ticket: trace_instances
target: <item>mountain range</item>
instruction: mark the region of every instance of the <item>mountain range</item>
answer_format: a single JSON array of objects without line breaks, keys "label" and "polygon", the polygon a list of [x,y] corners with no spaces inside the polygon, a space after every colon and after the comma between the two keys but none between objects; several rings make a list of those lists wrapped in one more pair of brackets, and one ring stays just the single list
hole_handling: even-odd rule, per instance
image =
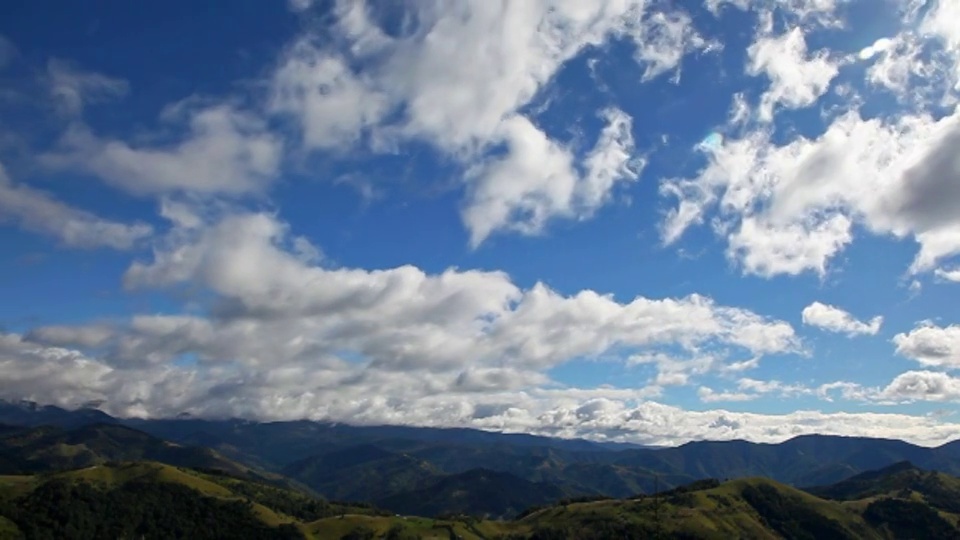
[{"label": "mountain range", "polygon": [[[703,479],[734,479],[760,477],[792,487],[835,485],[863,473],[906,461],[919,469],[960,475],[960,443],[954,442],[930,449],[895,440],[813,435],[797,437],[775,445],[737,441],[701,441],[665,449],[473,430],[382,426],[356,426],[307,421],[269,422],[183,418],[152,420],[115,418],[95,409],[69,410],[30,403],[0,403],[0,474],[28,474],[72,469],[112,463],[147,460],[198,470],[213,470],[239,478],[266,483],[327,499],[373,505],[395,513],[429,516],[467,514],[485,518],[512,518],[528,507],[580,499],[626,498],[668,490]],[[813,491],[829,499],[831,493]]]}]

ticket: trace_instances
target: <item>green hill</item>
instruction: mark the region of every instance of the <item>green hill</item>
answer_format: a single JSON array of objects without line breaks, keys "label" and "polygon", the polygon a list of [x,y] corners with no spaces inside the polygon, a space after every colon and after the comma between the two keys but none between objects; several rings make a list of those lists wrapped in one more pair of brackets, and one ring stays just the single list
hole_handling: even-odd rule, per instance
[{"label": "green hill", "polygon": [[291,490],[230,476],[218,471],[199,471],[153,462],[129,462],[120,464],[100,465],[65,472],[28,475],[0,476],[0,538],[19,538],[15,530],[29,538],[151,538],[299,538],[312,537],[304,524],[333,516],[356,515],[385,515],[371,508],[333,503]]},{"label": "green hill", "polygon": [[834,485],[814,489],[817,493],[833,495],[841,500],[826,499],[767,479],[757,478],[735,480],[727,482],[701,481],[689,487],[676,489],[653,496],[644,496],[625,501],[611,500],[556,506],[534,511],[514,523],[510,538],[540,539],[669,538],[725,539],[729,538],[846,539],[960,539],[960,519],[956,512],[960,495],[960,479],[901,465],[852,478]]}]

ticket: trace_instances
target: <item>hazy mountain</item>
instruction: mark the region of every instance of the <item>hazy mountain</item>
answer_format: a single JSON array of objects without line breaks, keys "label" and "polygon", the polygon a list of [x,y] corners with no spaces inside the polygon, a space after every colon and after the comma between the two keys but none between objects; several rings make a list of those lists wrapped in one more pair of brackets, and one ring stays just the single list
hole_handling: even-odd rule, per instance
[{"label": "hazy mountain", "polygon": [[[794,486],[827,485],[869,470],[873,470],[906,460],[922,468],[960,475],[960,441],[930,449],[895,440],[813,435],[802,436],[777,444],[760,444],[743,441],[693,442],[672,448],[624,448],[587,442],[485,432],[476,430],[378,426],[356,426],[306,421],[260,423],[242,420],[206,420],[193,418],[109,420],[185,447],[204,447],[222,459],[248,467],[284,474],[332,498],[376,502],[400,493],[422,489],[439,479],[477,469],[507,473],[527,482],[548,484],[567,494],[622,497],[669,488],[705,478],[738,478],[760,476]],[[57,425],[82,425],[104,416],[89,409],[71,411],[25,403],[0,403],[0,418],[33,426],[49,420]],[[0,468],[17,468],[17,455],[0,454]],[[77,452],[78,457],[62,456],[64,464],[83,463],[85,453]],[[159,450],[169,447],[154,442],[152,448]],[[64,448],[78,446],[66,440]]]}]

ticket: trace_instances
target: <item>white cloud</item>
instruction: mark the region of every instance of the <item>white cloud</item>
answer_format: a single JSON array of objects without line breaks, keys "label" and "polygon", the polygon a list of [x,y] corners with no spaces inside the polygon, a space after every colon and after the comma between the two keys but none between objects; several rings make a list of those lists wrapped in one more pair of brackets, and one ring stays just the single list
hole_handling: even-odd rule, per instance
[{"label": "white cloud", "polygon": [[[696,295],[678,299],[655,300],[639,297],[625,304],[589,290],[565,297],[540,284],[521,291],[504,273],[448,270],[433,276],[409,266],[387,270],[329,269],[311,265],[293,252],[286,226],[265,214],[231,215],[206,229],[181,231],[175,229],[150,263],[134,263],[125,276],[127,287],[148,287],[198,283],[222,297],[213,307],[220,320],[212,332],[224,332],[231,344],[241,343],[232,335],[258,335],[261,345],[252,347],[250,354],[258,354],[269,344],[277,349],[267,354],[279,359],[290,343],[319,347],[330,354],[347,349],[385,367],[481,365],[507,362],[515,366],[550,367],[576,357],[599,355],[613,347],[642,348],[669,344],[691,349],[716,343],[739,348],[754,356],[796,350],[799,346],[789,324],[760,317],[748,311],[715,305],[710,299]],[[177,335],[178,343],[189,343],[188,338]]]},{"label": "white cloud", "polygon": [[910,269],[911,274],[933,270],[945,259],[960,252],[960,192],[954,188],[960,184],[960,160],[953,150],[960,135],[960,110],[938,119],[925,114],[906,115],[890,120],[862,118],[858,112],[849,112],[837,117],[817,139],[798,137],[784,144],[773,143],[770,133],[761,128],[736,139],[730,139],[709,154],[709,164],[693,179],[665,180],[660,192],[679,199],[678,206],[669,213],[662,227],[664,242],[675,242],[691,224],[701,223],[707,210],[715,207],[720,211],[721,233],[729,233],[729,255],[742,264],[746,272],[762,275],[791,274],[812,270],[823,275],[830,259],[852,241],[852,225],[861,223],[869,232],[904,237],[912,236],[921,247]]},{"label": "white cloud", "polygon": [[955,325],[944,327],[937,326],[930,322],[925,322],[909,332],[897,334],[893,339],[898,354],[914,360],[926,366],[953,369],[960,368],[960,325]]},{"label": "white cloud", "polygon": [[705,0],[705,7],[715,15],[719,15],[723,6],[728,5],[744,11],[753,10],[767,15],[773,10],[777,10],[777,14],[787,20],[807,24],[814,24],[826,26],[837,26],[840,22],[835,15],[837,5],[846,0],[804,0]]},{"label": "white cloud", "polygon": [[105,247],[116,249],[127,249],[152,234],[152,227],[143,223],[126,224],[103,219],[89,212],[72,207],[58,201],[49,194],[23,185],[16,185],[8,177],[1,163],[0,165],[0,223],[11,221],[23,229],[57,238],[65,245],[72,247],[86,248]]},{"label": "white cloud", "polygon": [[369,86],[360,76],[352,72],[344,59],[334,53],[318,49],[305,38],[291,46],[273,77],[268,110],[275,114],[288,115],[302,126],[303,144],[309,148],[345,148],[357,143],[365,129],[377,123],[387,111],[387,97]]},{"label": "white cloud", "polygon": [[813,104],[828,90],[830,83],[837,75],[839,71],[837,63],[829,58],[826,52],[822,51],[813,54],[808,58],[807,46],[803,30],[798,26],[779,36],[761,35],[747,50],[749,58],[747,73],[754,76],[764,74],[770,79],[770,88],[762,95],[758,113],[760,120],[768,122],[772,120],[775,108],[781,106],[792,109],[807,107]]},{"label": "white cloud", "polygon": [[960,268],[944,269],[939,269],[939,268],[935,270],[935,275],[939,278],[947,281],[956,282],[960,282]]},{"label": "white cloud", "polygon": [[647,15],[645,23],[631,27],[629,32],[636,46],[635,57],[637,61],[646,66],[642,80],[646,81],[678,67],[685,55],[699,51],[720,49],[722,44],[707,41],[698,34],[689,15],[684,12],[654,12]]},{"label": "white cloud", "polygon": [[126,81],[91,72],[87,72],[68,62],[57,59],[50,59],[47,65],[47,82],[51,97],[63,113],[70,116],[80,115],[86,105],[119,97],[125,95],[129,89]]},{"label": "white cloud", "polygon": [[740,378],[737,383],[737,391],[716,391],[707,387],[699,387],[698,396],[703,403],[751,401],[770,394],[775,394],[781,397],[795,397],[801,395],[812,394],[813,390],[798,384],[787,384],[777,380],[770,380],[766,381],[749,378]]},{"label": "white cloud", "polygon": [[97,176],[109,184],[136,195],[146,195],[176,192],[239,194],[262,191],[278,174],[283,142],[275,135],[270,133],[263,121],[230,105],[223,104],[197,107],[185,102],[168,108],[163,115],[164,121],[176,125],[186,122],[187,132],[182,138],[168,144],[132,145],[123,140],[102,138],[94,134],[83,124],[76,124],[64,135],[57,150],[43,155],[41,159],[46,166],[57,169],[80,170]]},{"label": "white cloud", "polygon": [[888,51],[896,45],[895,41],[889,38],[879,38],[872,44],[862,49],[858,54],[859,59],[863,60],[867,60],[884,53]]},{"label": "white cloud", "polygon": [[[41,345],[15,334],[0,334],[0,399],[37,399],[69,407],[96,400],[111,414],[161,417],[186,412],[209,417],[240,417],[269,420],[308,418],[368,424],[395,424],[446,427],[456,426],[561,436],[658,444],[677,444],[691,440],[720,440],[743,439],[761,442],[778,442],[799,435],[813,433],[898,438],[931,447],[960,437],[960,425],[932,417],[901,414],[797,412],[781,415],[731,412],[723,410],[690,411],[648,400],[648,391],[605,387],[589,388],[522,388],[542,382],[539,377],[508,370],[467,371],[462,375],[361,371],[351,364],[277,365],[247,368],[236,365],[211,364],[207,367],[138,366],[121,369],[107,365],[76,350]],[[949,396],[956,388],[938,389],[935,383],[912,384],[901,394]]]},{"label": "white cloud", "polygon": [[877,316],[868,321],[861,321],[852,316],[849,312],[834,306],[815,301],[802,310],[802,323],[820,328],[827,331],[838,333],[844,333],[850,336],[861,335],[876,335],[879,331],[883,321],[883,316]]},{"label": "white cloud", "polygon": [[960,379],[941,372],[921,371],[911,371],[899,375],[886,387],[878,393],[879,398],[896,402],[913,401],[947,401],[954,402],[960,399]]},{"label": "white cloud", "polygon": [[749,401],[759,398],[759,394],[755,394],[742,392],[717,392],[707,387],[700,387],[698,390],[698,396],[701,401],[705,403]]},{"label": "white cloud", "polygon": [[336,51],[310,36],[300,39],[280,62],[271,82],[271,111],[289,116],[299,125],[306,149],[341,149],[363,142],[376,151],[395,150],[409,141],[427,142],[467,168],[467,197],[462,215],[474,247],[498,229],[537,235],[551,218],[587,218],[610,198],[610,192],[620,180],[635,180],[643,161],[634,160],[630,117],[614,108],[604,112],[610,125],[583,163],[577,163],[576,150],[556,141],[519,111],[549,84],[560,68],[590,45],[596,46],[613,37],[631,40],[636,44],[635,58],[644,68],[644,80],[676,68],[686,54],[716,46],[699,36],[686,12],[647,11],[645,0],[610,0],[585,4],[569,0],[537,0],[517,3],[477,2],[442,3],[420,2],[405,4],[402,30],[388,32],[378,24],[380,5],[344,1],[335,8],[334,41],[346,51]]},{"label": "white cloud", "polygon": [[960,29],[958,29],[956,21],[960,19],[960,5],[954,0],[933,0],[929,9],[920,24],[920,33],[938,38],[953,64],[953,75],[954,89],[960,90]]},{"label": "white cloud", "polygon": [[534,235],[542,231],[550,217],[588,217],[606,202],[614,186],[619,182],[636,180],[644,162],[635,158],[631,118],[621,111],[612,108],[602,114],[608,123],[601,133],[595,146],[584,160],[585,171],[581,174],[575,169],[573,152],[551,140],[527,118],[518,116],[505,120],[501,125],[508,150],[504,155],[473,166],[467,175],[472,184],[463,213],[463,219],[471,233],[471,245],[475,247],[496,230],[512,230]]}]

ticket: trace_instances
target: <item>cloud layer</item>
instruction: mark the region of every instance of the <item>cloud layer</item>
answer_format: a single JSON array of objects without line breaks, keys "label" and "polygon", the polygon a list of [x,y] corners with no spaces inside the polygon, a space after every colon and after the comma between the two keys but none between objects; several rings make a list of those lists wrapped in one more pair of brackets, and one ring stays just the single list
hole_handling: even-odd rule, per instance
[{"label": "cloud layer", "polygon": [[[118,250],[130,257],[116,283],[132,308],[49,324],[17,324],[0,332],[0,398],[24,398],[73,406],[96,401],[114,414],[153,416],[180,414],[472,427],[663,444],[706,438],[775,441],[811,432],[897,437],[932,445],[960,436],[960,424],[927,414],[924,405],[960,399],[960,328],[937,301],[925,304],[933,313],[905,319],[891,308],[878,315],[844,299],[844,308],[814,300],[837,281],[851,247],[867,238],[911,251],[900,270],[915,295],[960,281],[960,37],[957,2],[898,3],[898,32],[839,43],[849,3],[830,0],[708,0],[705,11],[645,0],[398,3],[289,1],[300,25],[262,66],[218,95],[175,95],[155,110],[123,114],[140,89],[121,77],[53,56],[26,68],[25,81],[0,94],[0,113],[16,109],[32,126],[0,122],[0,181],[0,224],[52,238],[62,247]],[[302,228],[328,201],[283,199],[313,192],[303,185],[341,182],[344,169],[399,208],[410,201],[389,199],[399,176],[443,200],[464,252],[384,265],[340,264]],[[529,277],[516,262],[558,222],[600,222],[612,200],[631,210],[610,234],[657,244],[658,273],[638,271],[610,290],[555,285],[557,275]],[[847,337],[889,351],[871,382],[840,380],[807,367],[821,342],[849,354]],[[98,184],[114,204],[158,208],[140,219],[116,219],[85,209],[66,179]],[[730,267],[691,272],[671,263],[717,247]],[[575,381],[563,371],[584,365],[615,374],[618,386]],[[32,61],[0,35],[0,70],[6,75]],[[822,288],[795,289],[776,305],[759,297],[810,273]],[[503,260],[496,236],[528,237]],[[386,163],[390,183],[365,177],[371,162]],[[786,414],[747,413],[787,401],[798,411]],[[584,271],[612,274],[609,259]],[[432,167],[417,168],[418,156],[428,156]],[[751,22],[726,32],[741,17]]]}]

